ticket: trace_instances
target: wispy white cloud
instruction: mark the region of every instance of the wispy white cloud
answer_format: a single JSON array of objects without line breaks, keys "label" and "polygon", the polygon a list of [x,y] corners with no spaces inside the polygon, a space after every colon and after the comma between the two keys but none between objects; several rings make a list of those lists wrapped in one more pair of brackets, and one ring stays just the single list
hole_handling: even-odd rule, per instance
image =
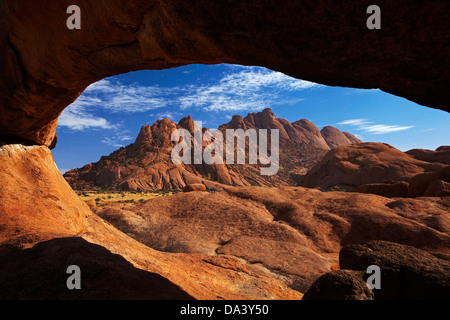
[{"label": "wispy white cloud", "polygon": [[[279,93],[289,91],[299,91],[315,87],[320,85],[311,82],[295,79],[278,72],[256,67],[248,67],[238,72],[229,74],[224,77],[215,83],[203,85],[195,88],[188,94],[184,95],[179,98],[181,109],[188,109],[193,107],[200,108],[206,111],[257,111],[276,104],[285,103],[295,103],[285,98]],[[296,97],[296,103],[302,100]]]},{"label": "wispy white cloud", "polygon": [[407,130],[414,127],[412,126],[407,126],[389,125],[371,125],[363,128],[366,132],[376,134],[384,134],[389,133],[406,130]]},{"label": "wispy white cloud", "polygon": [[150,116],[153,116],[159,118],[157,119],[167,118],[173,121],[174,121],[182,116],[182,113],[170,110],[165,111],[155,114],[150,114]]},{"label": "wispy white cloud", "polygon": [[[290,98],[286,93],[304,90],[320,86],[311,82],[295,79],[281,73],[258,67],[231,66],[229,70],[221,77],[211,80],[206,80],[199,84],[192,84],[184,86],[162,87],[153,85],[147,86],[136,83],[132,84],[125,84],[110,78],[104,79],[89,86],[79,98],[64,111],[60,118],[59,124],[74,130],[83,130],[95,128],[113,129],[115,125],[111,124],[103,117],[107,114],[124,114],[162,110],[158,116],[173,119],[180,114],[169,109],[187,110],[192,108],[209,112],[226,111],[231,112],[244,111],[253,112],[278,104],[289,104],[298,103],[304,99],[298,97]],[[102,117],[95,115],[101,113]]]},{"label": "wispy white cloud", "polygon": [[349,119],[351,120],[347,120],[337,123],[339,125],[362,125],[367,124],[372,122],[368,122],[367,119]]},{"label": "wispy white cloud", "polygon": [[407,130],[413,128],[414,126],[387,125],[381,124],[375,124],[367,119],[351,119],[336,123],[339,125],[349,125],[356,126],[358,130],[364,131],[370,134],[384,134],[401,131]]},{"label": "wispy white cloud", "polygon": [[96,106],[113,113],[126,113],[143,112],[164,107],[168,104],[165,98],[171,91],[166,88],[161,88],[157,86],[144,86],[136,84],[126,85],[120,83],[120,82],[107,79],[102,80],[93,84],[86,89],[82,96],[84,96],[87,101],[82,101],[83,104],[91,102],[91,106]]},{"label": "wispy white cloud", "polygon": [[433,131],[437,128],[427,128],[429,129],[425,129],[418,131],[421,132],[428,132]]},{"label": "wispy white cloud", "polygon": [[72,105],[65,110],[59,118],[58,123],[59,126],[66,127],[72,130],[77,131],[81,131],[87,129],[112,129],[116,128],[116,125],[111,124],[104,118],[94,116],[91,114],[87,113],[84,107],[77,105]]},{"label": "wispy white cloud", "polygon": [[374,93],[381,92],[381,90],[379,89],[369,89],[351,88],[347,88],[347,90],[345,90],[344,94],[349,95],[359,95],[369,93]]},{"label": "wispy white cloud", "polygon": [[161,108],[165,106],[167,102],[160,96],[161,90],[157,87],[146,87],[138,85],[124,85],[118,82],[107,79],[104,79],[89,86],[78,99],[64,110],[59,119],[59,126],[66,127],[72,130],[79,131],[90,129],[117,129],[120,125],[111,123],[103,117],[94,115],[99,112],[103,114],[108,113],[128,113],[141,112]]},{"label": "wispy white cloud", "polygon": [[111,135],[113,136],[108,136],[103,138],[101,142],[115,147],[122,147],[129,143],[127,143],[125,142],[133,140],[133,137],[126,135]]}]

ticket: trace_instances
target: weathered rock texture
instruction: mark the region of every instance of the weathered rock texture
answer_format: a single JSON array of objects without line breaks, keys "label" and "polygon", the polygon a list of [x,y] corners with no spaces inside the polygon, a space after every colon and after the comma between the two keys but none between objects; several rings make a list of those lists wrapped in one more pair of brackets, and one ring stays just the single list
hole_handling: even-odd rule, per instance
[{"label": "weathered rock texture", "polygon": [[430,107],[449,110],[450,56],[450,26],[448,22],[450,3],[446,0],[427,2],[403,0],[381,2],[382,18],[382,30],[367,30],[367,9],[374,1],[367,0],[341,3],[327,0],[291,1],[213,1],[205,0],[172,1],[148,0],[76,1],[82,12],[81,30],[66,29],[67,9],[73,2],[56,0],[0,0],[0,135],[17,141],[54,146],[57,119],[63,109],[77,98],[89,84],[108,76],[140,69],[161,69],[194,63],[229,63],[264,66],[295,77],[324,84],[365,88],[377,88]]},{"label": "weathered rock texture", "polygon": [[183,192],[191,192],[196,191],[205,192],[206,190],[206,186],[203,184],[189,184],[191,185],[187,185],[183,188]]},{"label": "weathered rock texture", "polygon": [[[300,299],[302,294],[286,287],[284,283],[261,273],[257,268],[234,257],[216,256],[197,254],[172,254],[156,251],[127,236],[93,213],[85,203],[79,199],[59,173],[48,148],[43,146],[27,147],[16,145],[5,145],[0,148],[0,280],[0,299],[236,299]],[[66,270],[69,265],[78,265],[82,272],[82,290],[68,290],[66,286],[67,275]]]},{"label": "weathered rock texture", "polygon": [[50,151],[46,146],[2,145],[0,151],[0,244],[4,244],[21,246],[31,242],[43,241],[58,237],[64,237],[79,234],[84,231],[86,217],[91,214],[88,207],[71,189],[57,169]]},{"label": "weathered rock texture", "polygon": [[[0,298],[9,299],[301,299],[302,295],[319,276],[333,269],[338,261],[338,252],[346,245],[376,240],[385,240],[418,248],[443,257],[450,256],[449,197],[391,199],[374,195],[342,192],[328,192],[298,187],[232,187],[225,191],[213,193],[191,192],[156,198],[140,204],[92,208],[98,215],[94,214],[84,202],[79,199],[59,173],[48,148],[44,146],[27,147],[16,145],[5,145],[0,148],[0,263]],[[83,270],[82,291],[68,291],[65,285],[67,278],[66,269],[71,264],[79,265]],[[368,294],[362,291],[357,296],[371,298]]]},{"label": "weathered rock texture", "polygon": [[359,141],[355,143],[357,143],[361,142],[356,137],[352,136],[351,137],[348,133],[346,134],[342,132],[336,128],[330,126],[326,126],[320,131],[322,136],[323,136],[330,148],[331,149],[332,149],[338,146],[352,144],[355,139]]},{"label": "weathered rock texture", "polygon": [[[334,146],[362,142],[348,132],[348,138],[340,131],[332,127],[334,133],[344,138],[338,141],[328,136],[324,137],[315,125],[304,119],[292,123],[278,117],[268,108],[261,112],[248,114],[246,117],[234,116],[230,122],[219,126],[224,138],[223,149],[224,155],[223,164],[208,164],[203,161],[199,164],[194,164],[194,157],[190,159],[192,164],[174,164],[171,158],[171,152],[176,143],[171,141],[171,135],[176,128],[187,129],[191,135],[191,146],[193,151],[194,131],[200,130],[191,116],[185,117],[176,124],[168,119],[159,120],[151,126],[143,126],[134,143],[103,157],[96,163],[89,164],[81,168],[68,171],[64,176],[73,188],[78,190],[104,187],[109,189],[136,190],[182,189],[188,184],[204,184],[207,189],[216,190],[222,190],[230,185],[241,186],[257,185],[262,186],[292,185],[326,154],[330,149],[329,145]],[[226,164],[226,135],[227,129],[241,129],[245,131],[253,128],[257,133],[259,129],[275,129],[279,130],[279,169],[276,175],[270,176],[261,176],[260,165],[250,165],[248,160],[249,140],[245,142],[247,148],[239,150],[235,147],[234,154],[240,151],[246,155],[245,164]],[[203,141],[202,146],[203,150],[210,143]],[[270,153],[270,137],[269,139],[269,155]],[[258,149],[257,141],[254,149]],[[202,128],[204,132],[208,129]]]},{"label": "weathered rock texture", "polygon": [[374,195],[342,192],[328,192],[298,187],[234,187],[221,192],[211,193],[200,192],[182,193],[165,197],[160,197],[135,205],[111,205],[97,208],[95,212],[125,233],[145,244],[160,251],[190,253],[236,257],[258,266],[261,273],[283,280],[289,286],[303,293],[322,274],[331,270],[338,261],[337,257],[342,246],[375,240],[385,240],[408,245],[444,255],[450,255],[450,231],[449,218],[450,198],[390,199]]},{"label": "weathered rock texture", "polygon": [[364,277],[366,275],[364,271],[344,270],[339,270],[327,273],[319,277],[306,292],[302,300],[308,301],[309,300],[374,300],[374,292],[367,287]]},{"label": "weathered rock texture", "polygon": [[[306,174],[301,181],[301,186],[317,188],[315,187],[326,188],[336,186],[353,188],[368,184],[389,184],[401,182],[408,182],[415,176],[427,172],[433,172],[446,167],[446,165],[441,163],[418,160],[403,152],[383,143],[369,143],[363,143],[337,147],[328,152],[323,159]],[[387,196],[390,192],[394,193],[393,189],[386,193]],[[373,191],[375,187],[371,187]],[[390,187],[385,186],[385,189]]]},{"label": "weathered rock texture", "polygon": [[352,192],[366,193],[375,194],[382,196],[391,198],[394,197],[406,197],[408,193],[408,189],[409,185],[407,182],[402,181],[397,183],[375,183],[367,184],[359,186],[352,190]]},{"label": "weathered rock texture", "polygon": [[[416,248],[384,241],[374,241],[364,244],[357,244],[346,246],[341,250],[339,257],[340,267],[347,270],[334,271],[321,276],[309,289],[304,295],[303,300],[340,300],[344,298],[352,300],[387,300],[402,299],[413,300],[444,299],[450,296],[450,261]],[[365,272],[370,265],[377,265],[380,269],[380,289],[369,290],[367,286],[367,278],[371,275]]]},{"label": "weathered rock texture", "polygon": [[437,150],[417,149],[413,149],[405,152],[414,158],[420,160],[430,162],[436,162],[450,165],[450,146],[441,146],[436,149]]},{"label": "weathered rock texture", "polygon": [[410,197],[431,196],[445,196],[450,195],[449,185],[450,181],[450,165],[443,168],[434,172],[431,172],[419,174],[413,177],[410,182],[407,195]]}]

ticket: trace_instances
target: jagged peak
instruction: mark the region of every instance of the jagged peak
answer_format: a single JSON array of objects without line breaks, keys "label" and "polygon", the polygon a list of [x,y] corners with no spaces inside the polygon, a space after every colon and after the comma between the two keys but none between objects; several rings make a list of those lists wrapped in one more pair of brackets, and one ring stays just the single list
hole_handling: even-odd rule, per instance
[{"label": "jagged peak", "polygon": [[182,122],[189,121],[193,121],[193,119],[191,115],[186,115],[188,116],[184,117],[181,119],[180,120],[178,124],[180,124]]},{"label": "jagged peak", "polygon": [[189,115],[183,118],[178,122],[178,126],[189,131],[191,133],[193,133],[200,128],[198,124],[194,121],[191,115]]},{"label": "jagged peak", "polygon": [[[184,166],[178,167],[180,176],[173,180],[171,175],[167,180],[156,178],[164,175],[175,165],[170,161],[174,143],[171,139],[173,131],[179,128],[187,129],[193,136],[199,124],[193,120],[193,116],[189,115],[180,120],[177,124],[168,118],[160,119],[151,125],[143,125],[134,143],[107,156],[97,163],[78,171],[78,179],[77,173],[72,172],[71,181],[78,185],[83,186],[89,184],[98,185],[97,178],[101,172],[100,179],[108,185],[114,184],[114,188],[178,188],[186,173],[190,178],[207,174],[208,178],[225,184],[235,183],[239,185],[253,182],[271,185],[270,181],[264,182],[250,170],[236,170],[231,166],[203,166],[194,168],[199,172],[185,171]],[[287,120],[276,117],[269,107],[257,113],[250,113],[244,118],[239,115],[234,115],[228,123],[219,126],[219,130],[228,129],[278,129],[280,138],[280,148],[285,169],[279,177],[275,177],[274,184],[283,181],[292,183],[291,169],[297,172],[303,172],[317,162],[330,148],[327,143],[336,146],[352,143],[339,130],[337,135],[330,135],[327,141],[321,134],[317,127],[308,120],[304,119],[291,123]],[[80,178],[82,176],[94,177],[86,181]],[[93,172],[96,174],[86,175],[85,172]],[[77,184],[76,179],[84,181]],[[204,147],[209,143],[205,142]]]},{"label": "jagged peak", "polygon": [[135,141],[135,144],[141,144],[145,141],[151,139],[152,135],[152,133],[151,126],[147,125],[143,125]]},{"label": "jagged peak", "polygon": [[270,114],[275,115],[271,108],[266,108],[264,109],[263,109],[261,113],[264,114]]},{"label": "jagged peak", "polygon": [[164,119],[159,119],[151,126],[152,128],[156,127],[167,126],[171,126],[176,125],[171,119],[167,118],[162,118]]}]

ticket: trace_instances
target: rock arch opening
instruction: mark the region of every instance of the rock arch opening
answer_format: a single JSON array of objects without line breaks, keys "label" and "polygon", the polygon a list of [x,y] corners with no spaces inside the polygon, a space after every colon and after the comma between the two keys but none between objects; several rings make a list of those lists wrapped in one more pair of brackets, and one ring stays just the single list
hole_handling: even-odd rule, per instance
[{"label": "rock arch opening", "polygon": [[[403,297],[404,291],[416,300],[448,292],[448,262],[440,258],[449,256],[448,198],[448,147],[431,150],[416,150],[410,154],[400,153],[383,144],[364,144],[361,148],[341,149],[326,159],[353,181],[371,182],[360,174],[352,175],[353,170],[375,162],[375,176],[393,160],[386,170],[389,180],[399,172],[420,173],[411,179],[404,199],[405,180],[395,184],[373,185],[356,192],[323,192],[306,188],[237,188],[217,193],[193,192],[137,204],[137,213],[123,208],[94,213],[72,190],[56,168],[49,147],[55,147],[57,122],[64,109],[76,100],[89,85],[110,76],[145,69],[159,70],[197,63],[210,64],[226,63],[261,66],[295,77],[326,85],[380,89],[429,107],[449,111],[450,56],[449,1],[443,0],[429,1],[381,1],[382,29],[368,30],[366,26],[366,10],[373,0],[365,0],[342,4],[327,0],[279,2],[274,0],[188,1],[141,0],[77,1],[82,15],[81,29],[66,28],[68,0],[0,0],[0,141],[20,143],[0,146],[0,272],[4,286],[0,286],[0,296],[35,299],[43,297],[101,299],[115,296],[123,281],[142,276],[153,279],[144,289],[127,286],[119,297],[147,298],[151,297],[211,299],[300,299],[319,275],[337,269],[339,251],[347,245],[343,267],[353,270],[334,273],[338,280],[350,280],[357,289],[338,297],[377,299],[367,289],[361,275],[364,271],[354,257],[363,255],[366,261],[380,261],[387,266],[400,264],[406,267],[393,271],[393,277],[421,285],[415,291],[390,288],[379,297]],[[108,292],[86,289],[72,296],[60,281],[66,269],[65,262],[81,265],[82,271],[108,285]],[[230,119],[231,124],[249,124],[263,117],[275,120],[270,112],[256,116]],[[152,249],[126,234],[134,233],[139,240],[167,245],[162,249],[183,253],[171,254]],[[313,298],[335,278],[324,277],[307,297]],[[341,120],[343,126],[367,125],[365,116]],[[322,172],[334,172],[321,166],[308,180],[331,181]],[[124,228],[122,232],[105,222],[108,215]],[[304,121],[292,126],[298,129],[315,129]],[[371,130],[394,129],[375,123]],[[36,280],[35,274],[52,281],[45,283]],[[112,171],[101,176],[106,180],[117,172]],[[423,275],[422,265],[433,266]],[[96,119],[103,127],[112,124]],[[139,238],[144,234],[156,235],[152,238]],[[152,214],[146,222],[143,211]],[[154,132],[147,127],[142,135]],[[373,157],[382,152],[386,157]],[[406,275],[400,270],[413,270]]]},{"label": "rock arch opening", "polygon": [[[445,131],[449,123],[447,115],[441,116],[442,111],[422,107],[410,101],[376,90],[367,90],[326,86],[290,77],[282,73],[264,68],[228,64],[206,65],[195,64],[172,69],[137,71],[106,78],[89,86],[82,95],[63,112],[59,119],[59,146],[52,151],[62,173],[78,168],[65,175],[75,189],[101,188],[105,189],[147,191],[165,189],[181,190],[186,185],[194,182],[206,184],[211,190],[223,190],[222,185],[296,185],[301,179],[329,150],[342,145],[364,142],[378,142],[387,143],[402,151],[421,148],[433,150],[448,143]],[[224,166],[209,166],[204,161],[180,170],[171,159],[171,151],[175,144],[171,139],[171,134],[176,128],[188,130],[194,139],[193,127],[200,125],[204,129],[219,129],[223,135],[229,130],[279,130],[281,145],[281,171],[274,177],[262,177],[259,171],[228,164],[222,154]],[[246,156],[250,155],[247,145]]]},{"label": "rock arch opening", "polygon": [[257,1],[249,2],[234,1],[225,3],[213,3],[202,1],[175,3],[164,1],[135,1],[128,3],[117,1],[95,5],[85,0],[78,3],[83,13],[84,20],[82,30],[69,30],[66,26],[66,2],[50,1],[37,4],[30,0],[21,2],[2,0],[1,32],[0,36],[2,69],[0,103],[2,114],[0,135],[13,136],[47,146],[54,146],[57,118],[65,107],[74,101],[89,84],[111,75],[141,69],[161,69],[194,63],[233,63],[264,66],[298,78],[324,84],[364,88],[377,88],[430,107],[448,110],[449,58],[447,54],[450,32],[445,28],[449,3],[443,0],[428,4],[399,1],[384,4],[383,29],[374,31],[366,28],[366,10],[371,1],[364,1],[339,7],[326,1],[315,1],[308,4],[292,1],[285,5],[270,0],[262,7]]}]

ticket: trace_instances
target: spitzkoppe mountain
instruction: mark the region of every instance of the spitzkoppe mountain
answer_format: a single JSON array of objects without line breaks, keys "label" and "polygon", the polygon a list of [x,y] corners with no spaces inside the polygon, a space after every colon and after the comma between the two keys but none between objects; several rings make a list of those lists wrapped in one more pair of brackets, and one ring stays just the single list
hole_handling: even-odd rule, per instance
[{"label": "spitzkoppe mountain", "polygon": [[[243,164],[173,164],[171,157],[171,152],[176,143],[171,140],[171,133],[179,127],[188,130],[193,137],[196,124],[190,115],[182,119],[177,124],[168,119],[159,120],[151,126],[143,126],[135,142],[112,153],[108,156],[103,156],[98,162],[89,164],[81,168],[68,171],[64,176],[74,189],[83,190],[103,187],[108,189],[129,190],[145,190],[182,189],[186,184],[203,183],[208,189],[221,190],[227,185],[242,186],[263,186],[294,185],[313,166],[320,161],[327,152],[337,146],[362,142],[351,134],[340,131],[332,127],[324,127],[321,132],[313,123],[305,119],[299,120],[292,123],[284,119],[277,118],[271,109],[266,109],[261,112],[249,114],[243,118],[237,115],[233,116],[230,122],[222,125],[218,129],[225,134],[227,129],[241,129],[245,131],[249,129],[279,129],[280,164],[278,174],[271,176],[261,176],[259,165]],[[203,148],[208,144],[203,143]]]}]

